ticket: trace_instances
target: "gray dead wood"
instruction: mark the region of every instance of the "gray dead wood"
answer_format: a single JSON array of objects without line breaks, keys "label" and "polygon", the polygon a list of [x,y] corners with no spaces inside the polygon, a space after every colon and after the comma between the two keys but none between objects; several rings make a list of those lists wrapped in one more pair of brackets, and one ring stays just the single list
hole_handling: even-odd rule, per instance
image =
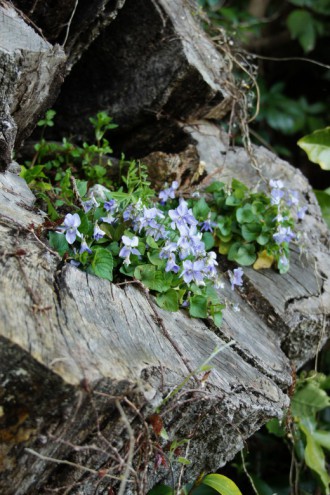
[{"label": "gray dead wood", "polygon": [[[146,417],[155,410],[164,395],[207,359],[216,347],[234,339],[232,346],[222,350],[212,362],[214,367],[204,387],[193,379],[161,409],[164,422],[171,438],[191,437],[189,457],[194,461],[187,469],[186,476],[195,476],[201,469],[214,470],[231,458],[247,438],[270,417],[280,416],[288,404],[288,399],[282,390],[290,384],[290,365],[280,348],[277,336],[238,293],[233,293],[225,279],[224,296],[240,304],[240,313],[226,309],[223,326],[220,331],[208,323],[191,319],[183,312],[172,314],[157,310],[164,327],[158,322],[153,308],[143,293],[132,285],[119,287],[83,273],[71,266],[63,266],[60,259],[49,252],[27,228],[31,222],[36,226],[41,220],[37,214],[23,209],[31,206],[31,197],[17,176],[8,173],[2,177],[0,211],[7,212],[1,219],[1,270],[0,319],[1,323],[0,374],[1,393],[0,464],[0,488],[2,493],[18,495],[47,492],[47,488],[82,483],[67,493],[94,493],[96,484],[111,486],[113,481],[81,470],[62,466],[36,457],[25,449],[30,448],[42,456],[70,460],[97,471],[112,466],[115,445],[123,456],[128,443],[127,433],[112,398],[118,396],[124,406],[123,396],[127,396]],[[161,479],[171,481],[169,470],[162,467],[155,471],[150,464],[144,489]],[[126,405],[125,410],[137,433],[141,427],[136,413]],[[173,465],[175,479],[179,469]],[[154,463],[156,450],[150,460]]]},{"label": "gray dead wood", "polygon": [[267,190],[267,182],[272,178],[281,179],[286,187],[299,191],[301,205],[308,205],[307,214],[300,226],[302,253],[296,248],[292,247],[290,272],[283,276],[272,270],[257,271],[250,268],[245,270],[247,285],[242,295],[250,305],[276,333],[280,339],[282,349],[299,366],[315,355],[330,336],[330,235],[311,187],[302,173],[263,147],[253,147],[253,154],[261,170],[254,168],[250,158],[243,148],[231,148],[228,143],[228,138],[219,128],[206,121],[185,126],[185,130],[194,140],[200,160],[204,161],[206,171],[215,179],[230,183],[233,178],[237,178],[253,189],[258,183]]},{"label": "gray dead wood", "polygon": [[64,51],[58,45],[52,46],[21,18],[14,8],[6,2],[0,2],[0,78],[1,82],[0,89],[0,153],[1,169],[11,162],[15,139],[17,148],[25,137],[30,134],[37,121],[53,102],[57,94],[57,90],[61,82],[61,72],[65,59]]},{"label": "gray dead wood", "polygon": [[142,156],[152,150],[164,150],[172,146],[176,151],[180,145],[180,137],[185,138],[176,121],[205,116],[212,110],[217,109],[215,117],[221,118],[228,110],[231,99],[228,89],[230,74],[225,60],[215,48],[199,24],[196,4],[193,8],[184,0],[127,0],[114,21],[106,27],[74,67],[63,85],[60,97],[56,105],[58,129],[62,136],[72,134],[81,138],[91,133],[88,118],[100,110],[107,110],[119,127],[119,134],[111,141],[118,151],[125,151],[127,155]]},{"label": "gray dead wood", "polygon": [[[272,417],[281,415],[289,403],[285,391],[291,382],[290,362],[281,347],[299,364],[312,355],[328,333],[329,297],[329,239],[310,189],[300,174],[264,150],[256,149],[263,175],[283,177],[288,185],[300,190],[309,205],[306,265],[302,265],[294,252],[292,272],[283,277],[270,270],[263,272],[246,271],[243,289],[231,292],[224,260],[220,265],[225,281],[223,296],[240,307],[240,313],[227,308],[221,330],[209,323],[190,319],[185,312],[169,313],[156,309],[142,290],[132,285],[119,287],[83,273],[59,259],[38,236],[43,215],[33,210],[33,198],[22,179],[8,172],[0,175],[0,492],[8,495],[47,494],[54,488],[69,494],[104,492],[110,487],[121,483],[108,477],[123,474],[131,439],[124,421],[127,416],[134,431],[136,453],[125,493],[143,493],[158,480],[172,483],[170,466],[154,468],[159,452],[154,444],[162,442],[143,421],[161,404],[162,399],[210,356],[215,347],[234,341],[214,358],[212,372],[204,385],[194,377],[159,410],[171,439],[190,438],[189,458],[194,462],[185,470],[184,479],[195,477],[201,470],[212,471],[227,462],[242,447],[244,440]],[[199,177],[201,159],[210,173],[221,166],[220,179],[236,177],[253,186],[260,178],[241,149],[231,150],[212,125],[192,122],[217,110],[219,119],[229,104],[226,65],[193,18],[187,2],[176,0],[131,0],[111,2],[101,1],[89,3],[89,10],[80,2],[54,2],[52,13],[63,11],[64,24],[51,28],[50,17],[46,19],[47,42],[2,1],[0,23],[18,34],[0,41],[0,71],[8,67],[0,92],[2,122],[14,117],[18,130],[17,143],[30,132],[45,105],[50,103],[60,84],[58,76],[66,61],[61,48],[49,45],[68,36],[66,47],[70,68],[98,33],[102,32],[67,77],[59,104],[61,128],[84,134],[88,116],[107,109],[125,132],[117,142],[144,155],[149,151],[181,151],[168,159],[172,165],[176,163]],[[12,128],[4,127],[1,152],[6,163],[11,159]],[[34,5],[41,24],[46,2],[20,1],[19,5],[28,17]],[[175,462],[172,467],[175,482],[180,468]],[[77,466],[57,464],[55,460],[73,462]],[[92,12],[90,25],[85,13]],[[116,401],[120,402],[125,412],[125,418]]]}]

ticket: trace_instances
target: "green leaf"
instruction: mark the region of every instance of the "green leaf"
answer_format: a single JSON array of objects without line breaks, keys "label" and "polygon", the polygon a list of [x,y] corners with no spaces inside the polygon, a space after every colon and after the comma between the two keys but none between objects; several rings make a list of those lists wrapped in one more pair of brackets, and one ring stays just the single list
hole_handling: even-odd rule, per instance
[{"label": "green leaf", "polygon": [[204,198],[202,198],[198,200],[198,201],[193,207],[193,211],[194,215],[199,221],[203,221],[207,219],[208,214],[210,211],[210,209],[206,202]]},{"label": "green leaf", "polygon": [[161,484],[156,486],[149,491],[147,495],[173,495],[173,491],[172,488],[166,485]]},{"label": "green leaf", "polygon": [[60,234],[55,232],[49,232],[49,241],[51,248],[58,252],[62,257],[66,252],[70,251],[69,250],[69,246],[68,242],[67,242],[64,234]]},{"label": "green leaf", "polygon": [[225,185],[225,183],[217,181],[214,182],[208,186],[205,190],[208,193],[213,193],[222,191]]},{"label": "green leaf", "polygon": [[330,405],[330,399],[326,392],[320,388],[319,383],[313,380],[307,382],[304,386],[298,389],[292,399],[291,404],[291,409],[293,416],[300,418],[313,418],[316,414],[318,412]]},{"label": "green leaf", "polygon": [[300,9],[296,9],[290,13],[287,19],[287,25],[291,35],[292,39],[297,39],[302,47],[306,53],[314,49],[316,41],[317,36],[317,32],[315,24],[314,19],[311,13],[306,10]]},{"label": "green leaf", "polygon": [[96,276],[112,281],[113,279],[113,257],[110,251],[104,248],[97,248],[92,262],[92,267],[94,272]]},{"label": "green leaf", "polygon": [[249,223],[247,224],[243,224],[242,226],[241,233],[242,231],[242,236],[245,240],[249,242],[254,241],[258,238],[262,228],[262,225],[259,223]]},{"label": "green leaf", "polygon": [[313,436],[316,442],[324,448],[325,448],[330,451],[330,431],[316,430],[313,432]]},{"label": "green leaf", "polygon": [[184,465],[190,465],[191,463],[192,462],[188,459],[180,456],[176,459],[177,461],[178,462]]},{"label": "green leaf", "polygon": [[330,479],[327,471],[324,453],[321,446],[317,443],[312,433],[306,424],[299,422],[299,427],[304,434],[306,438],[305,461],[308,467],[318,475],[321,481],[326,493],[329,494],[329,485]]},{"label": "green leaf", "polygon": [[202,238],[203,243],[204,241],[206,251],[208,251],[212,249],[214,247],[215,243],[213,235],[209,232],[204,232]]},{"label": "green leaf", "polygon": [[83,180],[76,179],[76,183],[78,192],[81,198],[83,198],[85,197],[87,192],[88,182]]},{"label": "green leaf", "polygon": [[252,205],[250,204],[245,204],[242,208],[238,208],[236,212],[236,218],[239,223],[252,223],[255,218]]},{"label": "green leaf", "polygon": [[307,153],[309,160],[320,165],[321,168],[325,170],[330,170],[330,127],[326,127],[325,129],[317,130],[310,134],[302,138],[298,141],[298,145]]},{"label": "green leaf", "polygon": [[177,291],[173,289],[171,289],[166,292],[158,295],[156,299],[158,305],[163,309],[171,312],[175,312],[178,311],[179,307],[179,296]]},{"label": "green leaf", "polygon": [[197,318],[206,318],[208,313],[207,312],[207,297],[199,295],[197,295],[190,298],[190,302],[189,311],[190,316]]},{"label": "green leaf", "polygon": [[158,249],[158,245],[157,243],[152,236],[147,236],[146,241],[146,242],[150,247],[154,249]]},{"label": "green leaf", "polygon": [[136,266],[134,273],[135,278],[142,281],[143,284],[150,289],[162,293],[167,291],[170,289],[173,276],[172,272],[164,272],[156,269],[154,265],[147,264],[147,265]]},{"label": "green leaf", "polygon": [[150,252],[147,253],[148,258],[151,263],[156,266],[165,266],[166,262],[165,260],[160,258],[159,255],[161,250],[157,249],[157,250]]},{"label": "green leaf", "polygon": [[223,475],[217,474],[209,474],[203,479],[202,484],[206,485],[212,488],[222,495],[242,495],[241,492],[235,483],[229,478]]},{"label": "green leaf", "polygon": [[228,254],[228,259],[231,261],[235,261],[239,264],[243,266],[249,266],[255,262],[257,256],[255,252],[255,246],[252,244],[243,244],[236,242],[230,247]]},{"label": "green leaf", "polygon": [[267,422],[266,427],[269,433],[270,433],[278,437],[280,437],[284,438],[286,435],[285,429],[283,428],[278,419],[279,418],[273,418]]}]

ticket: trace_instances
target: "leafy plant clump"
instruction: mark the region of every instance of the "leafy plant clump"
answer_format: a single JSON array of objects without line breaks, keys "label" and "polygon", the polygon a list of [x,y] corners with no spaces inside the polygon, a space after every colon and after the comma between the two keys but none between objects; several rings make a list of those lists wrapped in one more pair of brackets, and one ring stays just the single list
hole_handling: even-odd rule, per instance
[{"label": "leafy plant clump", "polygon": [[[115,282],[129,279],[144,286],[155,294],[157,303],[163,309],[174,312],[183,307],[187,307],[191,317],[212,318],[217,327],[221,324],[224,302],[220,300],[218,290],[224,286],[218,271],[217,252],[243,267],[252,265],[257,269],[276,266],[281,274],[289,270],[289,243],[298,240],[299,236],[295,229],[295,222],[303,218],[307,207],[300,207],[298,193],[292,190],[286,190],[281,180],[270,180],[270,194],[252,192],[240,181],[233,179],[230,186],[219,181],[183,197],[176,180],[157,195],[148,178],[147,167],[132,160],[125,173],[122,167],[120,184],[114,185],[101,162],[111,167],[109,142],[104,138],[105,132],[115,126],[105,113],[100,113],[91,121],[95,129],[96,144],[74,145],[65,140],[54,148],[43,139],[36,147],[37,155],[31,164],[23,168],[22,174],[47,205],[50,218],[54,223],[48,222],[50,245],[68,262],[94,275]],[[243,271],[241,267],[228,272],[232,288],[243,285]],[[51,125],[53,113],[44,119],[43,125]],[[50,147],[56,156],[49,159]],[[47,157],[47,161],[42,164],[42,157]],[[79,178],[73,178],[73,170]]]}]

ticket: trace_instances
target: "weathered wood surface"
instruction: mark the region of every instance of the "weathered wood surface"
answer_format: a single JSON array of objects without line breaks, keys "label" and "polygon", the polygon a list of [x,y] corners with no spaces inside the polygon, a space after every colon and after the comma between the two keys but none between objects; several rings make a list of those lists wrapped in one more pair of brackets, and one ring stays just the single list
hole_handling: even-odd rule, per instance
[{"label": "weathered wood surface", "polygon": [[308,205],[307,213],[300,227],[302,252],[293,246],[291,254],[291,267],[289,273],[283,276],[272,270],[257,271],[252,269],[245,269],[246,277],[251,285],[244,296],[249,303],[277,334],[281,341],[281,346],[289,357],[299,365],[312,358],[330,336],[330,235],[310,185],[301,172],[262,147],[254,147],[254,155],[260,168],[260,172],[254,168],[248,155],[243,148],[229,148],[227,136],[215,126],[207,122],[201,122],[193,126],[185,126],[186,132],[190,134],[195,142],[200,159],[206,163],[205,170],[215,178],[229,183],[235,176],[252,188],[260,183],[267,187],[267,182],[272,178],[281,179],[287,188],[297,190],[300,195],[301,206]]},{"label": "weathered wood surface", "polygon": [[[4,165],[10,163],[15,140],[17,148],[22,140],[31,133],[37,121],[54,101],[59,87],[62,81],[61,74],[66,58],[62,49],[59,45],[53,46],[49,43],[29,25],[24,20],[9,3],[0,1],[0,77],[1,83],[0,87],[0,160]],[[12,131],[13,126],[17,134]],[[3,141],[7,146],[1,144]],[[8,118],[10,126],[8,128]]]},{"label": "weathered wood surface", "polygon": [[[283,178],[288,186],[300,190],[310,207],[306,222],[306,260],[303,266],[295,253],[291,272],[283,277],[270,270],[261,273],[246,269],[243,288],[233,293],[225,275],[224,297],[240,306],[240,313],[226,309],[222,329],[215,329],[211,323],[190,319],[184,311],[174,314],[156,310],[143,291],[132,285],[118,287],[64,264],[38,237],[43,215],[32,210],[33,198],[22,180],[9,172],[0,175],[0,492],[8,495],[47,494],[53,491],[74,494],[106,493],[109,487],[122,482],[99,476],[98,470],[107,469],[107,475],[123,475],[133,437],[136,453],[125,493],[143,493],[158,480],[171,481],[171,470],[159,464],[159,440],[144,422],[168,392],[208,358],[216,346],[235,341],[213,358],[213,370],[205,383],[192,378],[160,411],[171,438],[191,438],[189,456],[193,463],[185,469],[184,479],[216,469],[234,456],[247,438],[271,417],[281,415],[289,403],[285,390],[291,383],[290,361],[281,348],[299,364],[314,354],[329,332],[329,237],[308,184],[299,173],[264,150],[256,149],[263,176]],[[231,101],[227,89],[226,63],[194,21],[188,2],[177,0],[135,0],[117,1],[95,0],[86,8],[84,3],[56,1],[44,15],[49,3],[20,0],[13,2],[45,31],[47,42],[4,2],[0,2],[0,26],[10,26],[17,35],[0,39],[0,68],[9,66],[0,89],[1,110],[7,120],[14,117],[18,128],[17,145],[31,130],[45,105],[50,103],[60,85],[59,74],[67,76],[58,108],[63,130],[84,135],[88,116],[107,109],[124,131],[116,144],[145,156],[149,151],[162,151],[165,164],[165,151],[181,152],[168,158],[181,177],[200,171],[200,161],[204,160],[208,172],[225,181],[234,176],[253,186],[260,179],[242,149],[231,149],[213,125],[194,120],[209,116],[216,107],[219,119]],[[5,164],[11,159],[12,133],[1,148]],[[60,465],[46,457],[77,463],[79,467]],[[64,41],[67,61],[61,48],[49,44]],[[28,65],[36,70],[31,89]],[[125,424],[127,417],[135,431],[133,436]],[[78,63],[81,53],[101,33]],[[173,474],[176,480],[180,467],[173,463]],[[52,15],[62,21],[52,25]],[[228,269],[223,259],[220,270]]]},{"label": "weathered wood surface", "polygon": [[[154,309],[140,290],[131,286],[119,287],[83,273],[71,266],[62,267],[59,259],[44,248],[32,233],[26,230],[30,222],[37,223],[35,213],[25,213],[30,219],[17,214],[17,196],[13,191],[12,208],[1,220],[1,274],[2,288],[0,297],[1,345],[0,371],[1,381],[1,464],[0,489],[7,494],[47,493],[46,488],[83,481],[83,494],[92,493],[97,479],[95,475],[84,476],[83,471],[73,470],[57,475],[56,464],[36,458],[24,449],[31,448],[40,454],[61,459],[75,459],[78,463],[97,470],[107,465],[112,454],[94,432],[96,426],[95,409],[102,420],[102,431],[114,445],[123,426],[111,398],[127,395],[146,416],[152,412],[164,393],[179,383],[210,356],[215,347],[234,339],[233,345],[221,351],[213,361],[214,368],[204,388],[192,380],[184,389],[186,395],[178,394],[164,409],[164,422],[172,437],[186,438],[196,428],[192,438],[190,454],[195,463],[187,469],[187,475],[197,474],[201,469],[212,470],[225,463],[242,446],[244,438],[248,437],[270,417],[280,415],[288,404],[288,399],[282,391],[290,382],[290,366],[272,331],[238,293],[233,293],[227,281],[223,295],[240,304],[239,314],[226,309],[223,327],[219,330],[204,322],[190,319],[184,312],[173,314],[157,310],[164,327],[155,318]],[[90,457],[90,451],[84,450],[75,454],[71,444],[82,446],[98,444],[103,453]],[[158,471],[148,472],[148,486],[161,477],[169,478],[169,471],[159,467]],[[17,177],[7,173],[6,195],[12,180],[15,192]],[[102,391],[112,396],[107,398],[98,396],[96,391]],[[111,481],[104,479],[101,483],[111,485]],[[156,451],[149,460],[155,461]],[[189,388],[196,390],[190,395]],[[187,397],[191,402],[183,403]]]},{"label": "weathered wood surface", "polygon": [[186,0],[127,0],[113,22],[103,30],[101,34],[73,68],[63,87],[56,107],[58,128],[62,135],[74,134],[80,137],[90,133],[88,118],[100,110],[107,110],[119,127],[119,133],[112,144],[119,152],[124,150],[129,155],[142,156],[153,150],[165,150],[167,146],[177,150],[180,145],[179,141],[184,135],[180,130],[177,121],[204,116],[216,106],[219,118],[227,112],[231,99],[227,89],[229,73],[225,60],[216,49],[198,24],[197,7],[191,8]]}]

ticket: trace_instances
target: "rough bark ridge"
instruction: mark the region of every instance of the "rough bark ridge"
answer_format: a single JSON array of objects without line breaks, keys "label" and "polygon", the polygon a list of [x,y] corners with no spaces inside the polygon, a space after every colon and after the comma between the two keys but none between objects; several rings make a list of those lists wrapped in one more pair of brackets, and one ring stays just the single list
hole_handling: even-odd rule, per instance
[{"label": "rough bark ridge", "polygon": [[[45,33],[47,42],[4,2],[0,3],[0,33],[9,26],[18,34],[0,42],[0,67],[7,67],[1,80],[0,95],[6,119],[15,118],[18,132],[17,144],[30,131],[43,107],[51,101],[59,85],[58,70],[66,79],[58,105],[60,124],[70,132],[86,135],[84,118],[106,109],[122,126],[117,145],[144,155],[153,150],[147,161],[155,176],[170,177],[174,175],[186,186],[192,169],[199,177],[203,166],[210,177],[229,181],[234,175],[253,187],[263,177],[277,177],[301,193],[308,203],[306,253],[304,265],[294,251],[291,272],[283,277],[270,270],[262,272],[247,270],[243,289],[233,292],[226,277],[222,296],[240,306],[240,313],[226,309],[222,329],[217,329],[209,322],[189,319],[185,312],[166,313],[155,307],[151,298],[142,288],[131,285],[118,286],[85,274],[65,263],[46,246],[42,231],[43,214],[33,211],[33,197],[23,180],[8,172],[0,174],[0,323],[0,492],[7,495],[48,494],[55,490],[64,494],[104,494],[120,484],[124,492],[144,494],[156,481],[177,482],[180,466],[170,456],[165,444],[144,421],[158,410],[171,439],[189,439],[189,457],[193,463],[185,469],[183,479],[191,479],[203,470],[212,471],[227,462],[243,446],[243,441],[271,417],[282,415],[289,402],[285,391],[291,382],[290,358],[300,364],[313,355],[329,333],[329,237],[309,185],[298,172],[263,149],[254,149],[261,171],[255,171],[243,149],[230,149],[223,134],[209,122],[200,120],[216,108],[219,119],[231,100],[227,90],[230,80],[225,61],[197,25],[185,0],[62,2],[47,3],[20,0],[15,2]],[[193,376],[184,384],[184,379],[210,357],[216,347],[222,348],[212,361],[213,368],[209,377]],[[12,134],[3,132],[0,151],[3,162],[11,161]],[[32,90],[26,60],[37,70]],[[62,49],[49,44],[65,40],[66,61]],[[179,384],[183,385],[166,402],[161,401]],[[224,259],[219,264],[223,273],[228,269]]]}]

